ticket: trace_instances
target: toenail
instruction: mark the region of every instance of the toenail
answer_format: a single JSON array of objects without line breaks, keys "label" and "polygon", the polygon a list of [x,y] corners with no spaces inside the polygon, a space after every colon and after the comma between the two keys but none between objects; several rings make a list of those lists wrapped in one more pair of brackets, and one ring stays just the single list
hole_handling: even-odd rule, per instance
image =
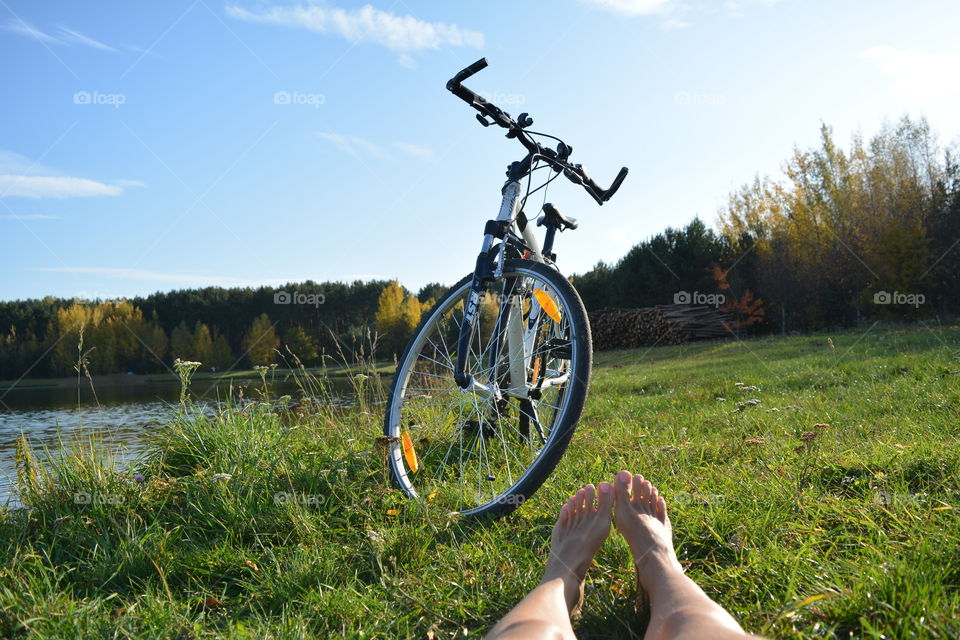
[{"label": "toenail", "polygon": [[609,484],[605,482],[599,485],[599,488],[600,492],[605,494],[610,492],[611,488]]},{"label": "toenail", "polygon": [[632,475],[627,470],[621,470],[617,475],[617,480],[623,483],[627,483],[632,479]]}]

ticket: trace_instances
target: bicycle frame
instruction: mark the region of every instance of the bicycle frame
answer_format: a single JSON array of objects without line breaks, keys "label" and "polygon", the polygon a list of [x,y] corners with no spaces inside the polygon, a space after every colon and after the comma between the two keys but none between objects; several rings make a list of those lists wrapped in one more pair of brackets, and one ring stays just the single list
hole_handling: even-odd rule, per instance
[{"label": "bicycle frame", "polygon": [[[482,288],[485,282],[501,276],[508,242],[512,239],[521,239],[529,254],[526,258],[542,263],[546,263],[538,241],[533,232],[530,222],[525,219],[520,229],[520,237],[516,235],[517,219],[521,212],[521,184],[519,178],[510,178],[503,187],[501,207],[497,218],[487,222],[480,254],[478,258],[459,336],[457,360],[454,377],[461,390],[474,392],[486,398],[499,400],[503,391],[513,397],[524,399],[529,397],[526,380],[526,372],[533,354],[535,335],[540,326],[541,306],[535,296],[532,300],[526,328],[523,327],[522,311],[517,300],[512,295],[509,304],[499,305],[498,317],[495,326],[496,337],[491,342],[489,385],[485,384],[465,372],[469,347],[474,335]],[[494,368],[499,360],[499,350],[501,331],[506,333],[510,381],[510,387],[501,390],[495,382]],[[490,254],[495,239],[500,239],[496,268],[491,269],[492,258]],[[507,314],[505,321],[503,317],[505,309]]]}]

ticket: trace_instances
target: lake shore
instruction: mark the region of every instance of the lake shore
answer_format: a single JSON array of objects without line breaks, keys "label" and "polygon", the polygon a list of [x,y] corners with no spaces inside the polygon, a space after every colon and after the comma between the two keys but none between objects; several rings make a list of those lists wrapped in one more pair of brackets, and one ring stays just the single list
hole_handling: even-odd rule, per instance
[{"label": "lake shore", "polygon": [[[110,387],[135,386],[153,384],[180,384],[179,377],[174,373],[161,373],[139,374],[116,373],[92,376],[93,388]],[[90,381],[86,377],[68,376],[57,378],[25,378],[18,380],[0,380],[0,393],[14,389],[37,388],[73,388],[90,386]],[[253,369],[243,369],[224,372],[198,371],[192,376],[192,381],[215,383],[238,381],[260,381],[260,373]],[[314,376],[334,378],[347,378],[362,371],[356,366],[331,365],[324,367],[309,367],[302,371]],[[302,372],[301,370],[287,369],[279,367],[268,372],[269,379],[285,379]],[[376,371],[383,374],[392,373],[393,365],[392,361],[383,361],[376,364]]]}]

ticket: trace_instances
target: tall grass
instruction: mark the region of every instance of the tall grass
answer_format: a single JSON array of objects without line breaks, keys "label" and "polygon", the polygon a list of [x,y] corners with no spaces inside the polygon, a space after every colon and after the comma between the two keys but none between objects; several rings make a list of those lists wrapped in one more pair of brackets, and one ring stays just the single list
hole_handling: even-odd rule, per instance
[{"label": "tall grass", "polygon": [[[51,454],[41,467],[24,442],[17,451],[22,510],[0,510],[0,637],[103,638],[467,637],[482,634],[538,581],[557,505],[581,484],[610,478],[620,467],[640,471],[657,481],[670,503],[681,560],[689,573],[751,630],[777,638],[947,638],[960,636],[960,408],[960,330],[916,328],[707,344],[599,354],[585,416],[565,458],[545,486],[514,515],[491,524],[459,521],[402,498],[389,485],[378,441],[384,389],[373,365],[356,369],[353,378],[358,407],[345,408],[323,376],[302,376],[300,398],[273,398],[268,369],[254,398],[226,399],[213,410],[186,399],[151,438],[142,462],[119,469],[96,443]],[[641,637],[628,549],[615,536],[602,548],[589,578],[584,616],[577,627],[583,638]]]}]

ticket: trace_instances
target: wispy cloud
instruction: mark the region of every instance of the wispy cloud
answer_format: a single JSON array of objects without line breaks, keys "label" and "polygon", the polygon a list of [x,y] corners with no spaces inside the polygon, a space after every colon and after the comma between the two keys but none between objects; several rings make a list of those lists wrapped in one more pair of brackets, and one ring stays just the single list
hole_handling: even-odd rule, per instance
[{"label": "wispy cloud", "polygon": [[[384,159],[393,157],[383,146],[367,139],[355,136],[330,132],[317,132],[317,137],[328,142],[341,151],[355,157],[369,156]],[[393,147],[405,155],[428,161],[432,160],[434,156],[433,151],[428,147],[416,144],[398,141],[393,143]]]},{"label": "wispy cloud", "polygon": [[59,171],[31,161],[20,154],[0,149],[0,197],[50,198],[59,199],[78,197],[109,196],[117,196],[123,193],[126,188],[147,186],[141,181],[131,180],[120,180],[108,183],[90,179],[64,175]]},{"label": "wispy cloud", "polygon": [[78,197],[103,196],[117,196],[123,192],[123,188],[83,178],[43,176],[30,176],[4,175],[0,174],[0,197],[54,198],[59,199]]},{"label": "wispy cloud", "polygon": [[66,27],[58,27],[59,34],[67,43],[75,43],[110,52],[116,52],[116,49],[90,37]]},{"label": "wispy cloud", "polygon": [[372,43],[400,52],[439,48],[445,46],[483,48],[485,40],[484,35],[480,32],[438,22],[428,22],[420,20],[411,15],[398,15],[366,5],[358,9],[330,8],[312,5],[297,5],[271,8],[258,11],[251,11],[235,5],[228,5],[225,10],[228,16],[243,21],[302,28],[321,34],[338,36],[352,43]]},{"label": "wispy cloud", "polygon": [[109,52],[117,52],[117,50],[95,39],[77,31],[61,25],[56,27],[56,32],[52,34],[43,31],[18,18],[12,18],[0,25],[2,30],[46,43],[65,45],[77,44]]},{"label": "wispy cloud", "polygon": [[408,155],[425,160],[433,160],[433,152],[430,148],[416,144],[400,142],[396,142],[395,145],[399,150]]},{"label": "wispy cloud", "polygon": [[60,219],[60,217],[58,216],[42,214],[6,214],[0,215],[0,219],[29,220],[49,220]]},{"label": "wispy cloud", "polygon": [[872,64],[890,78],[889,93],[913,102],[920,102],[947,97],[960,96],[960,85],[944,80],[953,77],[960,66],[960,52],[955,51],[937,52],[930,52],[917,49],[900,49],[887,45],[879,45],[866,50],[860,54],[860,58]]},{"label": "wispy cloud", "polygon": [[656,18],[660,28],[667,31],[687,28],[690,24],[687,19],[693,16],[709,16],[722,13],[730,17],[742,17],[747,9],[756,6],[771,7],[782,0],[729,0],[719,3],[715,0],[580,0],[583,2],[621,17],[632,18],[643,16],[650,16]]},{"label": "wispy cloud", "polygon": [[318,137],[331,143],[340,150],[352,156],[359,157],[362,155],[369,155],[381,158],[385,158],[389,156],[380,146],[375,143],[360,137],[353,136],[329,132],[320,132],[316,134]]},{"label": "wispy cloud", "polygon": [[665,12],[671,5],[675,4],[674,0],[585,0],[587,3],[620,15],[631,17],[635,16],[657,14]]}]

